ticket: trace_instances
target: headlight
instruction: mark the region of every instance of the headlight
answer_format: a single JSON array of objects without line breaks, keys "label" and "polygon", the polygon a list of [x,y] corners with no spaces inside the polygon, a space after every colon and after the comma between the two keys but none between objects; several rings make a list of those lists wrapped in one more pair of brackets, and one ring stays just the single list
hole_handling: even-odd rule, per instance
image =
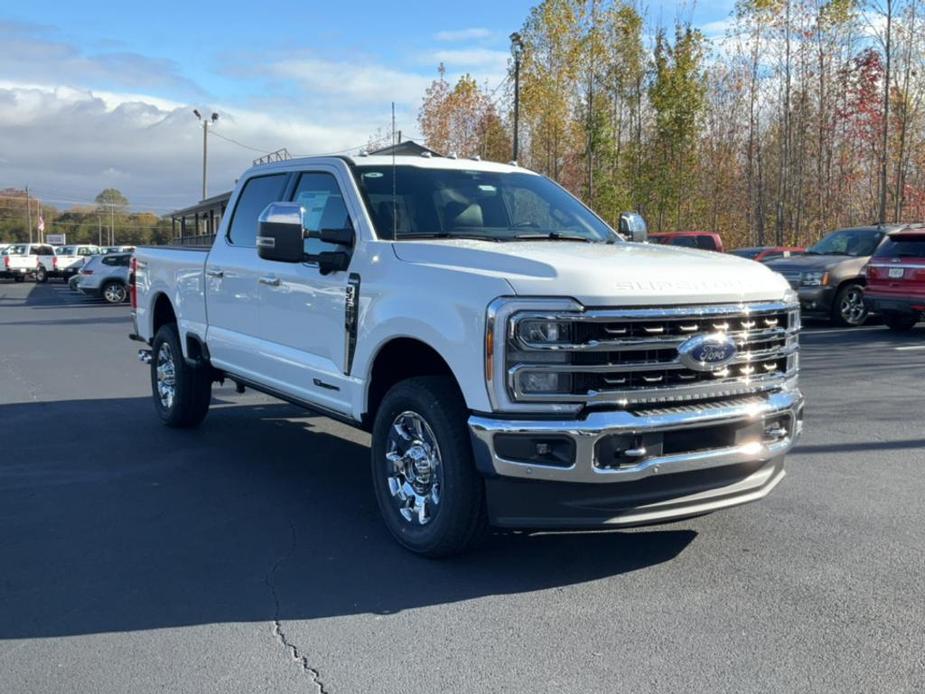
[{"label": "headlight", "polygon": [[570,342],[571,330],[571,324],[567,322],[541,319],[529,319],[518,322],[518,335],[523,342],[529,345],[552,345]]},{"label": "headlight", "polygon": [[828,272],[806,272],[801,274],[801,286],[824,286],[828,284]]}]

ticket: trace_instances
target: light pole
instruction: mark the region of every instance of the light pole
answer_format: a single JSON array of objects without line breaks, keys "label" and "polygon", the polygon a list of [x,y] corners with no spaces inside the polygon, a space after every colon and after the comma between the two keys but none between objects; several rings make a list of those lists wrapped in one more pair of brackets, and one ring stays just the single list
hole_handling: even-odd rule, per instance
[{"label": "light pole", "polygon": [[204,119],[198,110],[194,108],[193,112],[197,118],[202,123],[203,131],[203,151],[202,174],[202,200],[206,199],[207,195],[207,130],[210,123],[214,124],[218,120],[219,115],[213,111],[210,118]]},{"label": "light pole", "polygon": [[512,158],[516,163],[519,153],[519,78],[521,59],[523,54],[524,48],[522,37],[517,31],[510,35],[512,53],[514,58],[514,113],[513,136],[513,147]]}]

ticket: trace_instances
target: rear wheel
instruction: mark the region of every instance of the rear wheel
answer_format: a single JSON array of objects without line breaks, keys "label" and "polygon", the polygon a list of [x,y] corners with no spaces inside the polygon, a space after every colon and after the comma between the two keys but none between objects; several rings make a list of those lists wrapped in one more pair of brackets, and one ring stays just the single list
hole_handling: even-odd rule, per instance
[{"label": "rear wheel", "polygon": [[375,495],[387,528],[399,543],[412,552],[429,557],[444,557],[462,552],[477,540],[487,525],[483,483],[474,465],[470,440],[466,426],[467,411],[457,386],[450,377],[417,377],[398,383],[387,393],[377,413],[373,430],[372,475]]},{"label": "rear wheel", "polygon": [[162,326],[158,331],[152,344],[151,377],[152,393],[157,413],[167,426],[178,428],[187,428],[196,426],[202,422],[208,411],[211,398],[211,375],[207,366],[191,367],[185,360],[182,353],[177,326],[172,323]]},{"label": "rear wheel", "polygon": [[911,330],[919,320],[920,316],[916,314],[889,312],[891,313],[884,313],[882,317],[884,322],[890,330],[898,332],[905,332]]},{"label": "rear wheel", "polygon": [[48,279],[47,272],[42,266],[36,269],[34,276],[36,283],[45,283]]},{"label": "rear wheel", "polygon": [[128,297],[128,293],[126,287],[120,282],[112,281],[104,284],[101,290],[101,294],[107,303],[114,304],[120,304],[126,301]]},{"label": "rear wheel", "polygon": [[868,313],[863,301],[863,289],[860,284],[850,283],[841,288],[837,293],[832,310],[832,320],[836,325],[848,327],[857,327],[863,325],[868,317]]}]

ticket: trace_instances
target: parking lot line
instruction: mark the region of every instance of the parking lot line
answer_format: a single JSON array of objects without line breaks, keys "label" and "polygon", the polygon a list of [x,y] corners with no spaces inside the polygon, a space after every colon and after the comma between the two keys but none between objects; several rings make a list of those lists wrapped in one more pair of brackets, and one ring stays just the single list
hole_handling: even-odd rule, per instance
[{"label": "parking lot line", "polygon": [[895,351],[906,351],[921,350],[925,350],[925,345],[911,345],[907,346],[895,347]]}]

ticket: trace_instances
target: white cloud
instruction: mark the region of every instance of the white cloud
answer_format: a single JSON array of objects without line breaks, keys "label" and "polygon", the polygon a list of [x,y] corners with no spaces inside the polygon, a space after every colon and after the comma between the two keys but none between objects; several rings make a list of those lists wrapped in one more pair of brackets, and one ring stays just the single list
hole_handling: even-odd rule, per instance
[{"label": "white cloud", "polygon": [[424,91],[433,79],[416,73],[404,72],[372,64],[337,62],[313,58],[299,58],[279,61],[270,66],[269,71],[275,76],[296,81],[310,91],[310,96],[338,97],[371,104],[376,102],[387,105],[392,101],[408,104],[419,103]]},{"label": "white cloud", "polygon": [[494,34],[490,29],[479,27],[469,28],[457,30],[449,30],[441,31],[434,35],[435,40],[439,41],[448,42],[475,40],[492,38]]},{"label": "white cloud", "polygon": [[[70,203],[89,202],[106,185],[117,185],[138,208],[165,212],[195,201],[200,193],[201,130],[188,106],[150,99],[142,95],[100,95],[92,91],[65,87],[0,82],[0,148],[6,161],[0,177],[0,187],[30,185],[41,198],[64,207]],[[285,146],[294,154],[333,152],[364,144],[371,130],[367,122],[323,124],[316,118],[302,119],[218,106],[214,107],[221,115],[216,133],[268,151]],[[210,139],[209,162],[210,193],[226,190],[258,154],[215,137]]]}]

